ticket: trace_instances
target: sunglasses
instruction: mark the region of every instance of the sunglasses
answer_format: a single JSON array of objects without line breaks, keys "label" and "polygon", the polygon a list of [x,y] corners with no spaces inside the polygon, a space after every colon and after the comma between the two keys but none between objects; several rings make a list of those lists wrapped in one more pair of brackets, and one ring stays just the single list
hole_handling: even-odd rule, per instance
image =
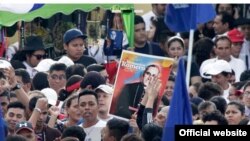
[{"label": "sunglasses", "polygon": [[40,60],[46,58],[46,55],[35,54],[31,54],[36,57],[37,60]]}]

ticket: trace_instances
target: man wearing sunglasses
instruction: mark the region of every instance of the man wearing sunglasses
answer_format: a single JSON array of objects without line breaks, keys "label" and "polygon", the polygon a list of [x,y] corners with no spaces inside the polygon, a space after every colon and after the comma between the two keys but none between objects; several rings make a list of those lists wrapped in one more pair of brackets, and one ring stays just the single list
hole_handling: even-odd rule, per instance
[{"label": "man wearing sunglasses", "polygon": [[45,51],[45,47],[43,43],[42,38],[38,36],[30,36],[26,38],[25,43],[24,49],[19,53],[16,54],[16,58],[15,55],[12,59],[11,63],[12,65],[15,69],[20,68],[25,68],[29,74],[32,79],[37,72],[37,71],[33,68],[37,66],[40,61],[46,57]]}]

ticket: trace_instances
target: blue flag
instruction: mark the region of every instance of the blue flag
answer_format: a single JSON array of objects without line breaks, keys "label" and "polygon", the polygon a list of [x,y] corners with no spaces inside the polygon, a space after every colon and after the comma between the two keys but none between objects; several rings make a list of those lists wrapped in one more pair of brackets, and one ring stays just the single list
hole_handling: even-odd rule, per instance
[{"label": "blue flag", "polygon": [[3,118],[3,114],[1,104],[0,106],[0,139],[1,141],[5,141],[5,128]]},{"label": "blue flag", "polygon": [[165,23],[169,28],[171,30],[175,32],[186,32],[191,30],[189,29],[193,29],[195,30],[197,28],[198,24],[205,23],[209,21],[214,19],[215,15],[216,15],[215,10],[212,4],[168,4],[166,8],[166,12]]},{"label": "blue flag", "polygon": [[180,58],[178,65],[177,75],[175,81],[175,85],[174,89],[173,96],[170,103],[170,107],[167,119],[165,125],[163,133],[162,141],[175,141],[175,125],[192,125],[192,115],[191,106],[189,100],[185,78],[184,57]]}]

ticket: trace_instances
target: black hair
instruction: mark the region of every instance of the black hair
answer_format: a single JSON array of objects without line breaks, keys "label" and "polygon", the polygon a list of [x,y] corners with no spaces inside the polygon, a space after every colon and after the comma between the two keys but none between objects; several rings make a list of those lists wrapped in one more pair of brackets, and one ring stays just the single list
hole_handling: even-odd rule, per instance
[{"label": "black hair", "polygon": [[192,97],[190,100],[190,102],[194,104],[198,107],[198,105],[204,101],[202,98],[198,97]]},{"label": "black hair", "polygon": [[234,20],[233,16],[228,13],[224,11],[221,12],[217,15],[221,15],[222,18],[221,21],[223,24],[228,23],[229,28],[230,30],[233,29],[234,24]]},{"label": "black hair", "polygon": [[198,109],[197,105],[191,102],[190,105],[191,103],[192,114],[193,116],[199,113],[198,110]]},{"label": "black hair", "polygon": [[168,81],[172,81],[175,82],[175,76],[173,75],[169,75]]},{"label": "black hair", "polygon": [[214,42],[209,38],[205,37],[206,38],[203,38],[199,40],[196,42],[195,42],[193,50],[193,53],[195,57],[195,62],[199,65],[197,66],[201,66],[202,62],[205,60],[209,59],[210,57],[210,55],[213,51],[214,46]]},{"label": "black hair", "polygon": [[62,139],[68,137],[75,137],[79,139],[79,141],[84,141],[86,136],[86,134],[83,129],[83,128],[80,127],[76,125],[69,127],[64,130],[61,137]]},{"label": "black hair", "polygon": [[24,110],[25,113],[25,109],[26,110],[24,105],[20,102],[19,101],[16,101],[14,102],[9,103],[8,107],[7,105],[7,109],[14,108],[18,108]]},{"label": "black hair", "polygon": [[163,104],[163,105],[167,106],[171,103],[170,102],[166,96],[167,95],[163,95],[161,100]]},{"label": "black hair", "polygon": [[78,98],[78,102],[80,98],[80,97],[88,95],[93,95],[95,97],[97,104],[98,102],[98,97],[96,92],[92,90],[84,89],[86,90],[83,90],[79,93]]},{"label": "black hair", "polygon": [[49,83],[47,78],[48,76],[48,74],[44,72],[40,72],[36,73],[32,80],[32,86],[34,90],[43,90],[41,89],[47,88],[49,87]]},{"label": "black hair", "polygon": [[16,135],[12,135],[8,136],[7,137],[5,141],[27,141],[29,140],[24,137],[20,135],[14,134]]},{"label": "black hair", "polygon": [[9,94],[10,98],[14,98],[12,97],[16,98],[17,97],[15,93],[14,92],[10,92],[10,96]]},{"label": "black hair", "polygon": [[[234,8],[236,7],[236,4],[228,4],[231,5],[233,13],[232,12],[232,16],[233,16],[235,12]],[[219,12],[219,8],[220,4],[216,4],[215,8],[217,15]],[[229,13],[228,12],[228,14],[229,14]]]},{"label": "black hair", "polygon": [[205,124],[206,121],[217,121],[218,123],[218,125],[228,125],[227,119],[225,117],[220,111],[216,110],[210,113],[205,114],[202,119],[202,120]]},{"label": "black hair", "polygon": [[224,114],[227,106],[227,102],[226,101],[223,97],[219,96],[215,96],[213,97],[209,100],[215,104],[217,109],[223,114]]},{"label": "black hair", "polygon": [[198,92],[198,96],[203,99],[205,100],[209,100],[214,96],[221,96],[223,92],[221,87],[217,84],[212,82],[207,82],[203,84],[200,88]]},{"label": "black hair", "polygon": [[100,73],[95,71],[90,71],[92,72],[88,72],[85,76],[81,82],[80,86],[83,90],[84,89],[89,85],[91,85],[92,89],[94,89],[98,87],[99,85],[107,83],[106,82],[106,81],[104,77],[103,76],[102,77]]},{"label": "black hair", "polygon": [[143,23],[145,26],[145,22],[142,17],[143,16],[135,15],[134,25],[135,25]]},{"label": "black hair", "polygon": [[103,65],[97,64],[92,64],[87,67],[87,72],[94,71],[100,72],[101,71],[105,70],[105,67]]},{"label": "black hair", "polygon": [[54,71],[64,71],[65,73],[67,66],[65,64],[61,63],[58,63],[54,64],[50,67],[49,72],[50,73],[52,73]]},{"label": "black hair", "polygon": [[111,136],[115,137],[116,141],[120,141],[122,137],[123,136],[128,133],[129,125],[129,123],[123,120],[118,119],[114,118],[110,120],[109,120],[106,125],[108,127],[109,131],[109,136]]},{"label": "black hair", "polygon": [[245,71],[241,73],[240,77],[240,81],[245,81],[250,80],[250,70],[245,70]]},{"label": "black hair", "polygon": [[244,118],[240,121],[238,125],[248,125],[248,124],[250,120],[250,119],[246,117]]},{"label": "black hair", "polygon": [[165,44],[169,39],[171,37],[176,35],[176,33],[166,30],[162,31],[161,32],[161,33],[159,37],[158,36],[159,40],[159,43],[163,45],[165,45]]},{"label": "black hair", "polygon": [[228,103],[227,107],[230,105],[235,105],[241,113],[241,115],[244,115],[245,113],[245,106],[239,102],[237,101],[232,101]]},{"label": "black hair", "polygon": [[[152,24],[156,27],[156,30],[152,41],[155,42],[160,42],[162,37],[161,33],[162,34],[165,35],[166,32],[169,32],[169,34],[174,35],[170,33],[170,31],[166,25],[164,21],[164,17],[158,17],[156,18],[152,17],[151,20]],[[166,39],[166,36],[165,37]]]},{"label": "black hair", "polygon": [[21,68],[15,70],[15,74],[16,76],[20,76],[22,80],[22,81],[24,84],[29,83],[31,83],[31,79],[29,74],[25,69]]},{"label": "black hair", "polygon": [[73,75],[79,75],[83,77],[84,77],[86,73],[85,70],[85,66],[81,64],[76,64],[69,66],[68,68],[67,66],[66,73],[66,79],[68,79]]},{"label": "black hair", "polygon": [[10,100],[10,92],[7,90],[3,91],[0,95],[0,97],[7,97],[8,100]]},{"label": "black hair", "polygon": [[154,123],[147,123],[149,124],[145,124],[142,129],[142,138],[146,141],[161,141],[163,129],[159,126]]}]

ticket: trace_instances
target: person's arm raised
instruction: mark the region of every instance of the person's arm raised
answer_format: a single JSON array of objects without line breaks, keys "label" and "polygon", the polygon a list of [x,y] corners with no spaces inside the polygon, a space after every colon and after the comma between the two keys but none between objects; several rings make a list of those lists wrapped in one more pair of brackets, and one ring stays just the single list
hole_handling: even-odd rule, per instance
[{"label": "person's arm raised", "polygon": [[14,91],[16,95],[18,100],[23,104],[26,106],[26,110],[28,110],[29,100],[27,93],[24,91],[22,87],[17,87],[17,83],[18,84],[16,79],[15,77],[15,73],[14,68],[10,67],[12,68],[6,69],[5,68],[4,72],[5,75],[8,79],[10,86],[9,85],[11,91],[14,87],[16,89],[12,90]]}]

